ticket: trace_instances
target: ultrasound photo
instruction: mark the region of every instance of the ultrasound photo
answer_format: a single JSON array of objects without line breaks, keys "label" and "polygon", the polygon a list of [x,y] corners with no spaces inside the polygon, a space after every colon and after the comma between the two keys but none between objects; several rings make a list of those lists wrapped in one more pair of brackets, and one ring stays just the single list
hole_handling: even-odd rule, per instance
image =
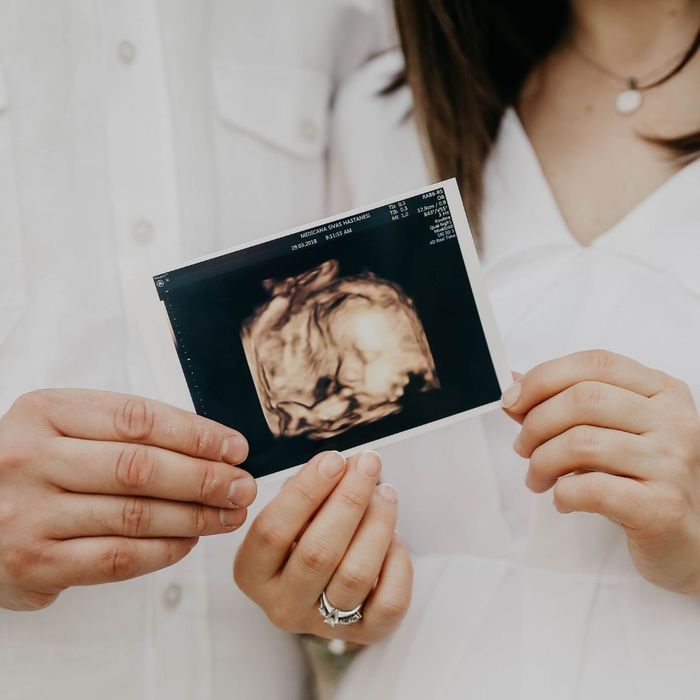
[{"label": "ultrasound photo", "polygon": [[338,260],[330,260],[307,272],[281,281],[266,280],[264,284],[272,296],[242,327],[242,342],[267,424],[276,437],[288,437],[305,434],[312,439],[330,438],[360,424],[373,422],[402,410],[401,400],[410,385],[422,392],[440,388],[429,344],[412,302],[397,284],[379,278],[370,272],[354,276],[338,277]]},{"label": "ultrasound photo", "polygon": [[174,344],[177,354],[171,374],[159,373],[165,396],[173,396],[172,387],[181,385],[196,412],[241,431],[251,444],[246,468],[257,478],[299,466],[320,451],[331,449],[346,452],[387,442],[460,416],[496,405],[508,375],[484,291],[475,294],[474,279],[482,286],[475,254],[468,273],[463,247],[469,233],[463,211],[453,217],[453,210],[462,206],[455,183],[447,182],[406,197],[206,258],[149,278],[149,293],[169,326],[150,347],[157,364],[166,365]]}]

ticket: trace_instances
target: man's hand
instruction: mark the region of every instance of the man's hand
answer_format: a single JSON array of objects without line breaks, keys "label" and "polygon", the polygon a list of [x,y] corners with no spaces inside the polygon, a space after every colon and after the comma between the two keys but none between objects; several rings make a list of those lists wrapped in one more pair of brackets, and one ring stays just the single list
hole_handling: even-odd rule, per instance
[{"label": "man's hand", "polygon": [[21,396],[0,421],[0,607],[16,610],[32,610],[48,606],[65,588],[130,579],[166,567],[185,557],[201,535],[229,532],[241,526],[256,493],[255,481],[236,466],[245,460],[249,446],[240,434],[217,423],[173,407],[143,398],[99,391],[67,390],[42,390]]}]

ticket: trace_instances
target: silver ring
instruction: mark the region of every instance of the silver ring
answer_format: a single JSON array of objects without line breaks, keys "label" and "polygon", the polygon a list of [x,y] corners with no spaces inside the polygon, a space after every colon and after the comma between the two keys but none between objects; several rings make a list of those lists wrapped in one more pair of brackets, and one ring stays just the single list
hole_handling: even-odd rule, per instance
[{"label": "silver ring", "polygon": [[362,609],[364,606],[364,602],[359,605],[355,608],[349,611],[340,610],[333,606],[329,601],[325,589],[321,596],[318,609],[326,624],[332,627],[339,625],[350,625],[355,623],[362,619]]}]

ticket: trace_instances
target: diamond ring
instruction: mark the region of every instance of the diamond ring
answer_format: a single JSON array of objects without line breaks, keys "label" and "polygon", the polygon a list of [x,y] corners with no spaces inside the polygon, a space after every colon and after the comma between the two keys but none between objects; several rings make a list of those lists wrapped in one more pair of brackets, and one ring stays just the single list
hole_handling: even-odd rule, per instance
[{"label": "diamond ring", "polygon": [[325,589],[321,596],[318,609],[326,624],[332,627],[339,625],[350,625],[355,623],[362,619],[362,610],[364,602],[353,609],[348,611],[339,610],[329,602]]}]

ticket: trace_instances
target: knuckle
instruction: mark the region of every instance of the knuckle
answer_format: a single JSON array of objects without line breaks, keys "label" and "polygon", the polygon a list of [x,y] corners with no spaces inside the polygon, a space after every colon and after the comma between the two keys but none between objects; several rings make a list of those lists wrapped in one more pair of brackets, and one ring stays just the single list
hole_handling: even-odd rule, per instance
[{"label": "knuckle", "polygon": [[690,456],[689,446],[681,437],[682,428],[677,421],[675,426],[669,430],[662,427],[659,431],[643,436],[644,440],[643,444],[644,452],[661,464],[672,474],[685,472],[686,457]]},{"label": "knuckle", "polygon": [[679,378],[673,376],[662,370],[656,370],[658,378],[660,379],[662,386],[674,392],[685,393],[690,391],[688,385]]},{"label": "knuckle", "polygon": [[359,494],[357,492],[347,488],[337,491],[337,496],[342,506],[353,511],[359,511],[363,512],[366,508],[367,504],[366,500]]},{"label": "knuckle", "polygon": [[242,592],[250,599],[262,606],[262,601],[267,590],[266,584],[261,584],[260,579],[250,565],[253,564],[257,555],[257,549],[250,547],[247,537],[243,545],[239,548],[235,556],[233,566],[233,578],[235,583]]},{"label": "knuckle", "polygon": [[268,617],[273,624],[280,629],[289,633],[300,633],[304,631],[303,621],[299,617],[298,613],[295,612],[284,602],[277,599],[269,603],[265,610]]},{"label": "knuckle", "polygon": [[127,537],[139,537],[148,533],[151,516],[150,512],[151,506],[149,502],[145,499],[137,497],[134,497],[125,499],[122,509],[121,516],[121,532]]},{"label": "knuckle", "polygon": [[553,488],[553,502],[556,509],[559,510],[566,508],[569,504],[568,495],[562,483],[561,479],[557,481],[557,482]]},{"label": "knuckle", "polygon": [[119,438],[126,441],[145,441],[152,435],[155,422],[155,412],[151,404],[144,399],[130,396],[125,398],[116,411],[114,417],[114,425],[115,431]]},{"label": "knuckle", "polygon": [[37,389],[23,394],[16,398],[11,407],[10,411],[27,412],[35,412],[45,407],[47,403],[55,399],[56,391],[49,389]]},{"label": "knuckle", "polygon": [[285,615],[283,613],[281,604],[277,602],[273,602],[265,608],[265,612],[269,619],[276,628],[284,629],[287,622]]},{"label": "knuckle", "polygon": [[673,387],[681,393],[685,395],[692,395],[689,387],[687,383],[680,379],[675,377],[669,377],[667,381]]},{"label": "knuckle", "polygon": [[201,470],[199,475],[198,492],[198,500],[203,503],[217,500],[217,493],[220,489],[221,483],[219,479],[216,467],[214,463],[202,463]]},{"label": "knuckle", "polygon": [[529,468],[529,474],[530,480],[533,480],[537,482],[548,479],[547,461],[542,456],[540,449],[536,449],[533,453],[530,459]]},{"label": "knuckle", "polygon": [[2,566],[8,579],[13,582],[20,582],[26,579],[36,565],[39,558],[35,550],[26,544],[20,544],[16,546],[7,548],[2,554]]},{"label": "knuckle", "polygon": [[207,510],[205,506],[201,505],[198,505],[193,507],[192,520],[192,531],[196,536],[203,535],[207,529]]},{"label": "knuckle", "polygon": [[166,566],[169,566],[179,561],[190,552],[195,545],[199,538],[195,537],[195,542],[190,544],[180,539],[169,539],[166,544],[165,558]]},{"label": "knuckle", "polygon": [[243,593],[252,598],[248,585],[248,577],[247,558],[242,553],[243,549],[239,549],[234,560],[233,569],[233,576],[234,582]]},{"label": "knuckle", "polygon": [[338,585],[347,592],[351,594],[360,593],[364,594],[371,589],[374,583],[374,579],[369,575],[366,570],[360,567],[342,566],[336,574]]},{"label": "knuckle", "polygon": [[193,418],[191,425],[191,431],[189,440],[190,444],[190,454],[197,456],[204,456],[210,453],[216,437],[214,433],[207,423],[199,418]]},{"label": "knuckle", "polygon": [[528,412],[523,420],[521,427],[522,432],[526,432],[533,431],[539,422],[539,417],[541,410],[541,406],[536,406]]},{"label": "knuckle", "polygon": [[263,512],[254,520],[251,526],[250,535],[252,537],[261,544],[264,549],[278,549],[285,545],[281,529],[276,521]]},{"label": "knuckle", "polygon": [[583,500],[594,509],[602,509],[605,505],[608,499],[608,491],[602,480],[595,474],[591,474],[583,490]]},{"label": "knuckle", "polygon": [[406,595],[395,594],[390,596],[386,596],[377,601],[375,612],[375,617],[378,623],[384,627],[393,627],[400,623],[408,611],[410,597]]},{"label": "knuckle", "polygon": [[290,492],[293,497],[301,501],[305,507],[315,510],[318,505],[317,500],[314,495],[311,486],[300,479],[293,478],[285,485],[285,489]]},{"label": "knuckle", "polygon": [[17,526],[17,522],[22,512],[22,509],[19,504],[8,498],[3,498],[0,502],[0,531],[4,531],[8,532],[13,530]]},{"label": "knuckle", "polygon": [[589,410],[597,407],[601,403],[602,397],[602,393],[600,385],[595,382],[582,382],[574,387],[573,392],[573,402],[577,409]]},{"label": "knuckle", "polygon": [[131,578],[135,575],[137,566],[135,553],[132,547],[122,542],[108,550],[104,557],[104,564],[107,576],[112,580],[117,581],[125,580]]},{"label": "knuckle", "polygon": [[521,428],[521,438],[522,442],[527,442],[529,438],[537,435],[538,433],[537,427],[539,423],[538,418],[538,407],[534,407],[526,416],[523,421]]},{"label": "knuckle", "polygon": [[608,374],[613,369],[615,358],[613,354],[606,350],[600,349],[595,349],[586,353],[586,359],[588,366],[588,368],[594,376],[603,376]]},{"label": "knuckle", "polygon": [[591,478],[586,486],[583,498],[595,508],[601,507],[605,502],[605,490],[599,479]]},{"label": "knuckle", "polygon": [[26,451],[23,445],[17,441],[10,439],[4,441],[0,449],[0,470],[11,472],[21,468],[27,464],[29,456]]},{"label": "knuckle", "polygon": [[678,389],[677,392],[683,401],[689,414],[693,416],[697,422],[698,414],[693,391],[689,385],[681,380],[677,380]]},{"label": "knuckle", "polygon": [[155,468],[155,458],[153,453],[149,448],[135,445],[125,445],[118,453],[115,468],[115,479],[118,485],[128,490],[141,490],[148,486],[152,478]]},{"label": "knuckle", "polygon": [[308,570],[315,574],[322,574],[333,568],[336,562],[336,556],[333,550],[322,540],[317,538],[306,542],[302,542],[299,546],[299,554],[302,565]]},{"label": "knuckle", "polygon": [[272,623],[277,627],[281,629],[285,629],[285,627],[288,623],[288,619],[284,604],[274,600],[265,607],[265,612]]},{"label": "knuckle", "polygon": [[568,438],[569,448],[573,454],[583,458],[590,457],[597,453],[598,446],[598,442],[595,429],[590,426],[585,425],[581,425],[570,429]]}]

